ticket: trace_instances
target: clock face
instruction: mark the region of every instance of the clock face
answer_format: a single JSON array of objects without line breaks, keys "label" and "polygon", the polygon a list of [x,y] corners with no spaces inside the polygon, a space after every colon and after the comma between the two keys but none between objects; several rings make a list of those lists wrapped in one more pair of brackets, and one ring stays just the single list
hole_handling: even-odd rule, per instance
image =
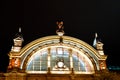
[{"label": "clock face", "polygon": [[59,61],[57,65],[59,66],[57,67],[61,67],[60,68],[64,66],[64,63],[60,61],[60,63]]}]

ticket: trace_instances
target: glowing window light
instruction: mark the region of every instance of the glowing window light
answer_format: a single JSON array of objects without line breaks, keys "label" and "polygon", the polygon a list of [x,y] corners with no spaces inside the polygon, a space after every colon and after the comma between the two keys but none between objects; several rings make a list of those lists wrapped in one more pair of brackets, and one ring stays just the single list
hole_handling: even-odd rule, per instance
[{"label": "glowing window light", "polygon": [[[74,56],[74,59],[78,61],[77,64],[79,65],[75,66],[78,68],[74,71],[79,72],[77,71],[84,72],[90,72],[90,70],[89,69],[85,69],[89,67],[92,69],[91,64],[88,64],[90,62],[87,63],[88,65],[86,68],[86,64],[84,60],[85,58],[87,62],[87,57],[86,59],[84,55],[81,55],[84,53],[75,52],[77,51],[73,50],[72,55],[73,58]],[[63,54],[63,58],[67,60],[69,61],[65,62],[65,63],[68,65],[66,66],[70,68],[69,64],[70,66],[72,62],[73,63],[77,62],[73,60],[71,61],[67,59],[71,59],[69,58],[67,58],[70,57],[70,54],[68,49],[70,48],[63,48],[63,51],[61,47],[59,49],[58,47],[60,46],[56,47],[52,47],[50,51],[50,56],[51,54],[50,59],[50,61],[53,62],[52,65],[49,65],[50,67],[55,65],[56,63],[52,61],[51,57],[52,58],[53,58],[54,61],[56,58],[57,52],[56,54],[56,49],[57,47],[59,52],[60,51],[61,52],[57,55],[59,55]],[[33,60],[38,60],[39,59],[40,60],[40,55],[41,57],[46,56],[46,59],[47,59],[48,54],[47,56],[48,53],[47,48],[40,50],[36,52],[34,52],[36,53],[31,56],[34,58],[31,58],[31,62]],[[41,61],[43,60],[39,61],[41,63],[37,65],[39,65],[39,68],[38,66],[36,67],[35,68],[35,64],[29,63],[30,65],[28,65],[29,68],[30,66],[31,65],[33,65],[33,69],[34,67],[33,71],[37,71],[35,70],[40,71],[47,71],[47,69],[48,65],[47,60],[46,61],[47,64],[46,64],[46,69],[42,69],[42,67],[45,67],[45,66],[42,66],[45,64],[40,64],[44,62]],[[64,50],[64,55],[63,53]],[[69,56],[67,57],[64,56]],[[28,71],[30,71],[29,69]]]}]

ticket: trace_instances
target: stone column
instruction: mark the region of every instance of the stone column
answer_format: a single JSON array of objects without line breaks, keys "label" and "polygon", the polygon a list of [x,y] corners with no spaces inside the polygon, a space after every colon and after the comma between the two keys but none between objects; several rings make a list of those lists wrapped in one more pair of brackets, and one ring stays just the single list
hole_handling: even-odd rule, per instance
[{"label": "stone column", "polygon": [[72,51],[73,50],[69,49],[70,59],[70,65],[71,73],[73,74],[74,73],[73,68],[73,60],[72,55]]},{"label": "stone column", "polygon": [[48,59],[47,65],[48,63],[48,74],[50,74],[50,66],[51,62],[50,64],[50,59],[51,53],[50,55],[51,48],[48,48],[48,55],[47,59],[48,57],[47,61]]}]

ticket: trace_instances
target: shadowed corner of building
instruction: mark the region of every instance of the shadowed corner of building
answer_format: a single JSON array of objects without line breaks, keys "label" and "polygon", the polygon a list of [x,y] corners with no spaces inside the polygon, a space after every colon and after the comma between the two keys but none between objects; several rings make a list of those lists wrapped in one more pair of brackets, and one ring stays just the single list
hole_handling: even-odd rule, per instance
[{"label": "shadowed corner of building", "polygon": [[7,72],[7,70],[9,63],[9,56],[6,54],[2,55],[0,55],[0,72]]}]

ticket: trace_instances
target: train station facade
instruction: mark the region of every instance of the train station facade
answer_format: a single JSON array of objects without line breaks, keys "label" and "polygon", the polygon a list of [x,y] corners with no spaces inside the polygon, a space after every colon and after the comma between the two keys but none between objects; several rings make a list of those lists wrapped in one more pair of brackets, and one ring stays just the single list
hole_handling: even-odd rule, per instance
[{"label": "train station facade", "polygon": [[92,46],[85,42],[79,39],[69,36],[64,35],[63,24],[63,22],[57,22],[58,28],[56,31],[57,35],[52,35],[39,38],[29,43],[23,47],[22,48],[23,38],[21,34],[21,28],[20,28],[18,33],[14,39],[13,38],[14,43],[9,54],[9,59],[10,59],[8,68],[7,72],[3,74],[4,78],[4,80],[96,80],[98,79],[99,80],[99,78],[101,74],[100,72],[103,71],[103,72],[107,72],[107,68],[106,63],[107,56],[104,53],[103,47],[103,43],[97,39],[97,34],[95,35],[94,44]]}]

